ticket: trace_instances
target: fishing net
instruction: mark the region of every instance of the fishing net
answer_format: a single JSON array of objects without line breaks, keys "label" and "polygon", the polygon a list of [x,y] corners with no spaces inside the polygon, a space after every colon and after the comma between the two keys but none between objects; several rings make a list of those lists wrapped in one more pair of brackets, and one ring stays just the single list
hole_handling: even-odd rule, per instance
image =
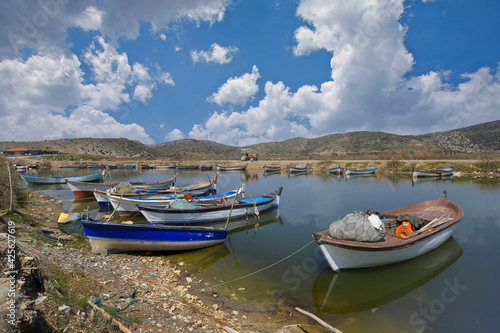
[{"label": "fishing net", "polygon": [[129,194],[136,193],[136,190],[131,183],[127,182],[128,183],[121,183],[116,186],[115,193],[124,194]]},{"label": "fishing net", "polygon": [[329,233],[331,237],[336,239],[369,242],[373,242],[382,241],[386,234],[385,226],[381,223],[378,228],[374,227],[367,214],[363,212],[354,212],[347,215],[343,218],[332,223],[329,228]]}]

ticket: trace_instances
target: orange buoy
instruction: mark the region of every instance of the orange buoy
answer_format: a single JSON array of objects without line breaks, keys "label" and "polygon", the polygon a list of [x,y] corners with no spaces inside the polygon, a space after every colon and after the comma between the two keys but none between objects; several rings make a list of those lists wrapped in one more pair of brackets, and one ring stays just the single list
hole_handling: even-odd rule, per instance
[{"label": "orange buoy", "polygon": [[403,221],[401,225],[397,227],[396,232],[396,236],[401,236],[399,237],[405,238],[414,231],[412,229],[411,223],[407,221]]}]

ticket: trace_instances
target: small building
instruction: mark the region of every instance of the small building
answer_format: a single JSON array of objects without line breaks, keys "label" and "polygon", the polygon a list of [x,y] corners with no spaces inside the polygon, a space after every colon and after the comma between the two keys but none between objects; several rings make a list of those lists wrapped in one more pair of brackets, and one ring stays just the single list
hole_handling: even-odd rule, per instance
[{"label": "small building", "polygon": [[12,157],[27,156],[47,155],[52,154],[59,154],[59,152],[57,151],[47,150],[33,149],[15,148],[13,149],[7,150],[2,152],[3,155]]}]

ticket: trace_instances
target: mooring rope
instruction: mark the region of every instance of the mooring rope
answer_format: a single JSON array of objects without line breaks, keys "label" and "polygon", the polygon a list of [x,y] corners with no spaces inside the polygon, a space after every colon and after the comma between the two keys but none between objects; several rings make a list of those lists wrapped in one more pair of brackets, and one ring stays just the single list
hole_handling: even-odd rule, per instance
[{"label": "mooring rope", "polygon": [[304,245],[304,246],[283,258],[269,265],[258,270],[243,276],[239,277],[235,279],[224,282],[210,286],[194,290],[177,293],[164,296],[160,296],[141,298],[134,298],[122,299],[114,301],[108,300],[102,300],[100,297],[96,298],[92,298],[92,302],[97,304],[105,302],[109,303],[130,302],[163,298],[167,298],[201,291],[208,289],[214,288],[241,280],[259,273],[273,267],[290,258],[306,248],[306,247],[315,242],[315,239]]}]

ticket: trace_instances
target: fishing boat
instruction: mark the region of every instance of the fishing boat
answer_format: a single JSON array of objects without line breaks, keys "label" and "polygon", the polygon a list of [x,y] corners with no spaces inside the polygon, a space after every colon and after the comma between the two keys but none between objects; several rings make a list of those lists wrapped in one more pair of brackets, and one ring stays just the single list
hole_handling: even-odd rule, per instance
[{"label": "fishing boat", "polygon": [[105,191],[118,185],[118,182],[108,183],[97,183],[71,180],[67,179],[66,182],[73,193],[76,197],[93,197],[93,189],[97,189]]},{"label": "fishing boat", "polygon": [[308,166],[304,164],[299,164],[301,165],[292,166],[288,166],[289,174],[306,173],[309,171],[309,167]]},{"label": "fishing boat", "polygon": [[348,175],[360,175],[375,174],[376,168],[377,167],[370,167],[366,168],[362,168],[358,169],[346,168],[345,174]]},{"label": "fishing boat", "polygon": [[334,315],[358,313],[380,308],[387,303],[394,301],[427,283],[453,265],[461,256],[463,252],[455,239],[452,237],[443,244],[437,248],[413,259],[391,265],[338,272],[333,272],[328,266],[317,276],[312,288],[312,296],[318,315]]},{"label": "fishing boat", "polygon": [[166,169],[174,169],[176,168],[176,164],[170,163],[172,164],[166,165],[157,165],[156,164],[155,169],[159,170]]},{"label": "fishing boat", "polygon": [[31,176],[24,174],[20,174],[20,176],[26,184],[64,184],[67,180],[87,182],[99,181],[102,180],[104,172],[100,173],[92,174],[80,176],[54,176],[50,177],[36,176]]},{"label": "fishing boat", "polygon": [[229,232],[229,229],[218,229],[209,227],[191,226],[158,226],[134,224],[107,223],[82,220],[81,222],[86,236],[91,246],[93,252],[98,252],[105,253],[115,251],[121,252],[132,251],[171,251],[192,250],[210,246],[224,242]]},{"label": "fishing boat", "polygon": [[125,165],[121,164],[116,166],[120,169],[133,170],[137,168],[137,164],[129,164]]},{"label": "fishing boat", "polygon": [[208,171],[213,170],[213,165],[207,166],[201,166],[201,164],[198,168],[199,171]]},{"label": "fishing boat", "polygon": [[412,204],[380,213],[380,219],[393,221],[405,213],[410,217],[420,219],[424,225],[417,230],[412,230],[410,226],[402,222],[399,236],[388,231],[380,242],[365,242],[353,240],[338,239],[331,237],[329,230],[313,233],[313,237],[316,241],[331,268],[335,271],[346,269],[379,266],[399,262],[417,257],[439,246],[451,237],[453,231],[463,216],[463,209],[455,203],[448,201],[446,191],[444,191],[442,198],[435,200],[430,200]]},{"label": "fishing boat", "polygon": [[412,171],[413,177],[417,178],[418,177],[438,177],[436,178],[442,177],[451,176],[454,170],[453,166],[448,168],[433,169],[425,170],[415,170],[413,167]]},{"label": "fishing boat", "polygon": [[263,166],[264,172],[277,172],[281,170],[281,165],[277,164],[278,165],[271,165],[269,166],[265,165]]},{"label": "fishing boat", "polygon": [[136,190],[153,189],[159,189],[169,187],[173,185],[175,176],[174,178],[163,180],[144,182],[130,182],[130,183]]},{"label": "fishing boat", "polygon": [[338,175],[342,175],[344,173],[344,169],[339,166],[336,167],[330,168],[329,167],[328,172],[329,174]]},{"label": "fishing boat", "polygon": [[239,165],[235,166],[217,166],[217,171],[245,171],[247,167],[246,165]]},{"label": "fishing boat", "polygon": [[58,168],[65,169],[73,169],[86,168],[86,165],[82,164],[73,164],[69,165],[58,165]]},{"label": "fishing boat", "polygon": [[[159,198],[154,196],[146,198],[123,197],[119,195],[113,195],[108,192],[108,200],[119,215],[130,215],[134,216],[140,214],[138,207],[140,205],[150,207],[165,207],[173,201],[178,199],[180,197],[170,196]],[[193,204],[202,204],[203,202],[212,201],[221,198],[225,198],[230,199],[236,197],[236,191],[229,191],[210,195],[206,195],[198,197],[190,194],[182,198]]]},{"label": "fishing boat", "polygon": [[198,170],[199,166],[200,165],[187,165],[181,166],[177,165],[176,168],[176,170],[182,171],[189,170]]},{"label": "fishing boat", "polygon": [[281,186],[276,192],[264,194],[254,197],[236,199],[219,202],[211,202],[204,204],[192,204],[188,202],[176,200],[170,203],[169,206],[162,208],[158,207],[138,206],[139,210],[151,224],[182,224],[189,223],[208,222],[225,219],[229,217],[234,218],[244,216],[253,212],[259,213],[279,204],[279,200],[282,190]]},{"label": "fishing boat", "polygon": [[106,167],[106,165],[104,164],[93,164],[91,165],[87,165],[87,169],[105,169]]},{"label": "fishing boat", "polygon": [[22,172],[28,171],[31,168],[27,165],[16,165],[18,164],[14,165],[15,171]]},{"label": "fishing boat", "polygon": [[100,206],[105,207],[111,205],[110,200],[108,196],[108,192],[113,195],[125,198],[149,198],[154,197],[160,199],[166,199],[174,197],[177,198],[182,198],[186,195],[197,196],[202,196],[210,194],[212,192],[216,192],[215,185],[216,187],[217,177],[213,179],[182,185],[173,186],[157,189],[147,189],[137,190],[133,193],[122,193],[116,192],[116,188],[108,190],[109,191],[94,190],[93,193]]}]

